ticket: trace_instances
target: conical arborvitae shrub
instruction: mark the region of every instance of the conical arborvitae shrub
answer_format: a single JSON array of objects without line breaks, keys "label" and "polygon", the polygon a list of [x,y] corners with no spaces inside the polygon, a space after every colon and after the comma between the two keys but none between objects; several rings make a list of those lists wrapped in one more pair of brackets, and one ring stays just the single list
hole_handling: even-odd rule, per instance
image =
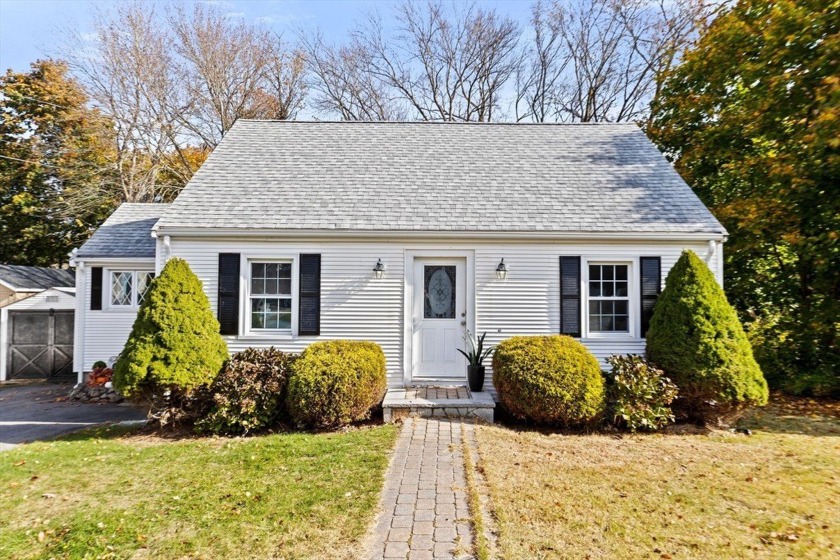
[{"label": "conical arborvitae shrub", "polygon": [[723,290],[709,269],[693,251],[685,250],[666,278],[666,285],[655,306],[647,336],[647,353],[650,360],[665,371],[668,376],[679,388],[679,397],[673,406],[676,413],[685,418],[701,421],[718,421],[746,406],[766,404],[768,399],[767,384],[753,354],[750,344],[734,309],[728,302]]},{"label": "conical arborvitae shrub", "polygon": [[213,313],[201,283],[183,259],[173,258],[167,262],[160,275],[153,281],[139,310],[130,335],[114,369],[114,383],[116,388],[128,397],[159,397],[164,394],[172,395],[167,404],[174,405],[178,397],[189,395],[192,390],[211,383],[228,357],[226,345],[219,332],[219,324]]}]

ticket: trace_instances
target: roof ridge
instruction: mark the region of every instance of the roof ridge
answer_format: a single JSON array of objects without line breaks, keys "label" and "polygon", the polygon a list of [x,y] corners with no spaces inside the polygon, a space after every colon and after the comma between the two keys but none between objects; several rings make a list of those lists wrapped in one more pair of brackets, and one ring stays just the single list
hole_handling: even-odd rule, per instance
[{"label": "roof ridge", "polygon": [[564,126],[630,126],[639,127],[638,123],[632,122],[523,122],[501,121],[486,122],[466,121],[445,121],[435,120],[431,121],[419,120],[414,121],[408,120],[380,120],[372,121],[350,120],[303,120],[281,119],[257,119],[239,118],[235,123],[274,123],[297,124],[352,124],[356,125],[367,124],[408,125],[464,125],[487,126],[543,126],[547,127]]},{"label": "roof ridge", "polygon": [[171,204],[171,202],[121,202],[118,208],[126,205],[145,206],[150,206],[154,205],[161,206],[166,206]]}]

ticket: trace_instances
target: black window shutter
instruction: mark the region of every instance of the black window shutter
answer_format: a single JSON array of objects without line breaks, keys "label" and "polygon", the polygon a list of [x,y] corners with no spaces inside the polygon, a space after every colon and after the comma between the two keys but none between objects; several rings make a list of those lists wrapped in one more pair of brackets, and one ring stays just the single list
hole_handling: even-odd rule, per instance
[{"label": "black window shutter", "polygon": [[103,306],[103,271],[102,267],[91,267],[91,291],[90,310],[102,310]]},{"label": "black window shutter", "polygon": [[581,258],[577,256],[560,256],[560,263],[560,312],[560,333],[575,337],[581,337]]},{"label": "black window shutter", "polygon": [[299,335],[320,335],[320,294],[321,272],[321,254],[301,254],[299,272]]},{"label": "black window shutter", "polygon": [[661,257],[640,257],[640,291],[641,337],[645,337],[648,330],[654,307],[661,290]]},{"label": "black window shutter", "polygon": [[218,265],[218,302],[217,317],[220,324],[220,334],[225,335],[239,335],[239,318],[240,300],[239,296],[240,286],[240,253],[220,253]]}]

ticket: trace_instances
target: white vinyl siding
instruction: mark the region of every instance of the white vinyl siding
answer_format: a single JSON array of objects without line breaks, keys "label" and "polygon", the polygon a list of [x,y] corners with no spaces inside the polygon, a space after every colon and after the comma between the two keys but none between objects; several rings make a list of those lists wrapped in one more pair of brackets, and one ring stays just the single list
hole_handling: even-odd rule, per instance
[{"label": "white vinyl siding", "polygon": [[[136,316],[137,307],[117,308],[109,308],[110,296],[109,285],[111,281],[110,270],[123,271],[139,271],[139,274],[150,274],[154,267],[154,260],[149,259],[121,262],[86,261],[83,271],[77,271],[76,322],[74,353],[74,369],[79,374],[79,381],[83,380],[83,372],[91,371],[93,363],[99,360],[107,361],[121,352],[129,335]],[[103,267],[103,310],[90,310],[90,281],[91,267]]]},{"label": "white vinyl siding", "polygon": [[[473,243],[417,242],[344,242],[336,240],[314,242],[288,241],[189,239],[171,238],[172,255],[186,259],[201,281],[215,311],[218,297],[218,253],[239,253],[249,260],[274,258],[310,253],[322,254],[321,297],[321,333],[318,337],[259,333],[225,337],[230,351],[235,352],[251,346],[274,346],[284,351],[299,352],[313,341],[343,338],[374,341],[381,345],[386,356],[389,386],[402,386],[404,373],[403,334],[403,305],[405,254],[418,250],[430,255],[432,251],[466,251],[474,254],[475,272],[474,308],[477,333],[487,332],[487,343],[493,344],[514,335],[559,333],[559,256],[576,255],[595,262],[627,262],[642,256],[661,256],[663,281],[684,247],[690,248],[704,258],[708,247],[704,242],[684,243],[677,242],[615,243],[568,241],[553,243],[509,243],[478,241]],[[644,340],[624,334],[621,339],[584,337],[583,341],[601,361],[613,353],[644,353]],[[507,279],[499,281],[494,270],[503,256],[509,270]],[[382,279],[374,279],[371,270],[380,257],[387,269]],[[632,266],[630,276],[638,275],[638,267]],[[640,313],[635,309],[633,321],[638,322]],[[631,291],[638,291],[638,283],[634,281]],[[636,297],[631,305],[639,305]],[[717,259],[712,259],[713,270]]]},{"label": "white vinyl siding", "polygon": [[[378,343],[386,355],[389,386],[402,386],[404,370],[404,304],[406,255],[455,252],[468,256],[474,273],[474,289],[468,305],[473,306],[475,330],[478,334],[487,332],[487,344],[493,345],[514,335],[541,335],[559,333],[560,324],[559,256],[582,256],[582,267],[588,262],[634,262],[629,275],[633,278],[631,312],[634,328],[638,329],[637,264],[639,256],[661,256],[663,281],[684,248],[690,248],[705,260],[709,248],[706,242],[632,242],[624,241],[507,242],[481,240],[453,243],[437,240],[411,242],[345,241],[335,238],[318,241],[189,238],[172,237],[170,255],[184,258],[201,280],[214,312],[218,301],[218,253],[239,253],[243,258],[240,323],[251,319],[246,313],[248,261],[287,259],[293,261],[298,255],[309,253],[321,254],[321,334],[317,336],[296,336],[297,308],[293,307],[291,332],[245,332],[241,336],[225,336],[230,352],[240,351],[250,346],[274,346],[283,351],[300,352],[314,340],[345,339],[368,340]],[[94,361],[115,356],[121,351],[136,316],[135,312],[90,311],[89,306],[89,284],[83,282],[77,298],[78,308],[84,316],[82,366],[87,372]],[[611,354],[644,353],[645,340],[624,333],[622,337],[585,337],[581,340],[602,361]],[[720,246],[711,260],[712,269],[720,280],[721,251]],[[498,280],[495,271],[502,257],[509,270],[506,280]],[[372,269],[380,258],[387,269],[381,279],[374,279]],[[108,263],[103,266],[125,270],[142,268],[138,263],[127,265]],[[292,296],[297,297],[297,267],[292,272]],[[163,265],[163,243],[158,243],[157,267]],[[90,268],[95,262],[85,264],[85,279],[89,281]]]},{"label": "white vinyl siding", "polygon": [[[321,309],[320,336],[297,336],[297,307],[293,306],[292,333],[272,333],[254,330],[246,332],[244,325],[251,318],[245,315],[245,305],[240,306],[240,336],[225,336],[229,351],[233,353],[251,346],[265,347],[272,346],[287,352],[300,352],[313,341],[343,338],[374,341],[381,345],[386,356],[389,378],[389,382],[396,383],[396,377],[401,370],[402,328],[402,247],[394,245],[360,245],[337,242],[322,244],[291,242],[236,240],[219,241],[206,239],[188,240],[173,237],[171,241],[172,255],[184,258],[203,283],[205,291],[215,313],[218,303],[218,253],[239,253],[242,257],[240,296],[244,303],[246,296],[247,261],[285,259],[297,261],[297,255],[310,253],[321,254]],[[372,269],[379,257],[385,265],[386,271],[382,279],[374,279]],[[292,294],[297,297],[297,266],[292,273]]]}]

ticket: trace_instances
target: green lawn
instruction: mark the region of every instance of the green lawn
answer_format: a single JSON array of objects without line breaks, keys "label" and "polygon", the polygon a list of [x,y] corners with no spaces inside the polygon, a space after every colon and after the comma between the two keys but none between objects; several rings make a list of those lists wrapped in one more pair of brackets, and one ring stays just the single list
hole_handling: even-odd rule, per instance
[{"label": "green lawn", "polygon": [[483,471],[487,479],[499,532],[499,546],[502,558],[677,559],[839,558],[840,537],[840,406],[786,399],[750,415],[741,424],[753,430],[752,436],[726,432],[626,436],[596,435],[566,435],[493,426],[480,427],[477,434]]},{"label": "green lawn", "polygon": [[56,441],[25,445],[0,454],[0,558],[267,558],[354,557],[376,508],[389,455],[397,434],[395,426],[380,426],[329,434],[287,434],[235,439],[203,438],[173,440],[140,435],[124,428],[107,428],[79,433]]}]

